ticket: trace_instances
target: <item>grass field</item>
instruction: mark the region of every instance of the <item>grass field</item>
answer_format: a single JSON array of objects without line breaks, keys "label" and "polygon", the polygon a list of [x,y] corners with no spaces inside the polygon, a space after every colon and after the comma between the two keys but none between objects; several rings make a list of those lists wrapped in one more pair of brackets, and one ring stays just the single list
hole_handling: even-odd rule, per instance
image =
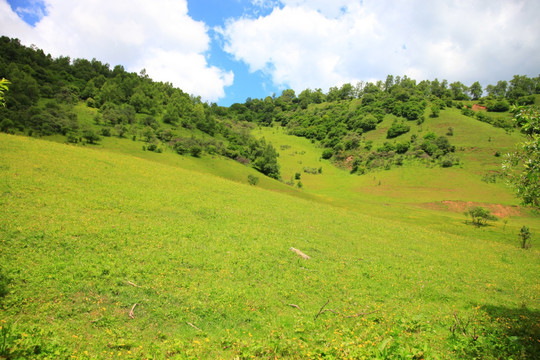
[{"label": "grass field", "polygon": [[[23,137],[0,135],[0,183],[2,212],[0,254],[3,275],[9,279],[8,294],[1,299],[0,357],[15,358],[471,358],[536,358],[539,353],[539,253],[535,247],[526,252],[517,247],[516,228],[522,223],[511,218],[504,231],[501,222],[481,229],[465,225],[463,216],[397,201],[384,205],[391,195],[367,191],[363,178],[349,175],[317,157],[317,149],[303,139],[290,138],[275,130],[264,130],[268,139],[287,141],[295,155],[281,154],[284,175],[302,166],[323,167],[321,175],[302,174],[303,188],[299,190],[276,182],[270,192],[263,183],[256,187],[192,169],[191,159],[176,156],[177,162],[142,151],[137,156],[91,147],[76,147]],[[354,190],[352,199],[345,199],[329,182]],[[294,247],[312,256],[308,261],[299,257],[288,248]],[[392,179],[392,170],[375,176],[384,182]],[[422,201],[438,200],[428,193]],[[204,159],[209,165],[221,159]]]}]

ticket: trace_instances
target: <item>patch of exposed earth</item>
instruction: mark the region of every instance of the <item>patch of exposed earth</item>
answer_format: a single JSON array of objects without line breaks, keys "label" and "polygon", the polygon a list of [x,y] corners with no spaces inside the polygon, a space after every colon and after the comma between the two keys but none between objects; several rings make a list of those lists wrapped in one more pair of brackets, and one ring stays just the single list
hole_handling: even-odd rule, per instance
[{"label": "patch of exposed earth", "polygon": [[473,207],[478,206],[482,207],[489,210],[494,215],[500,218],[504,218],[512,216],[517,216],[521,215],[521,209],[517,206],[510,206],[498,204],[480,203],[468,201],[459,201],[445,200],[443,201],[420,204],[420,206],[431,209],[443,211],[449,211],[459,213],[463,213]]}]

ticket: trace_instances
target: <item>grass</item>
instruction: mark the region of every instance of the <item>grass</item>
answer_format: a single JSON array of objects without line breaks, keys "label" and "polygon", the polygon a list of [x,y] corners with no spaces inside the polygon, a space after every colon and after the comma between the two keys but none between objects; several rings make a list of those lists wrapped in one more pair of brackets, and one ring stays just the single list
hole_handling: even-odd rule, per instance
[{"label": "grass", "polygon": [[[161,154],[142,151],[140,142],[105,137],[99,146],[74,146],[23,137],[0,134],[0,280],[7,279],[8,294],[0,299],[0,357],[13,358],[348,358],[538,358],[540,351],[539,253],[534,240],[540,229],[538,216],[525,211],[480,229],[466,224],[463,214],[442,209],[441,200],[457,200],[509,205],[517,205],[506,186],[481,182],[480,172],[492,170],[498,160],[490,156],[492,142],[510,147],[517,135],[507,135],[492,127],[473,130],[486,124],[443,117],[426,121],[422,128],[444,131],[449,122],[454,128],[457,147],[478,146],[477,156],[464,151],[462,168],[430,168],[418,164],[356,177],[320,158],[321,150],[307,140],[288,136],[276,128],[256,130],[279,150],[283,176],[286,181],[300,171],[302,189],[259,176],[258,186],[247,185],[247,176],[256,172],[235,162],[217,157],[189,158],[166,151]],[[533,249],[519,250],[517,233],[525,223],[533,234]],[[288,249],[293,246],[311,256],[310,260],[301,259]],[[303,168],[322,168],[321,174],[304,173]],[[491,135],[493,142],[479,140]]]},{"label": "grass", "polygon": [[[466,234],[453,234],[389,219],[381,220],[358,212],[293,197],[167,164],[114,153],[52,143],[1,134],[2,234],[1,253],[3,272],[10,278],[9,293],[2,301],[1,320],[11,353],[21,357],[130,358],[192,358],[275,357],[299,358],[338,357],[466,357],[476,353],[485,358],[505,356],[517,349],[530,357],[538,353],[538,309],[538,250],[522,251],[513,244],[472,238]],[[452,333],[448,329],[455,324],[454,314],[464,321],[471,317],[469,328]],[[293,245],[312,256],[311,260],[302,260],[288,249]],[[341,313],[324,312],[314,319],[327,300],[326,308]],[[470,339],[473,330],[483,335],[476,342]],[[127,315],[135,303],[133,320]],[[361,312],[367,315],[346,318]]]}]

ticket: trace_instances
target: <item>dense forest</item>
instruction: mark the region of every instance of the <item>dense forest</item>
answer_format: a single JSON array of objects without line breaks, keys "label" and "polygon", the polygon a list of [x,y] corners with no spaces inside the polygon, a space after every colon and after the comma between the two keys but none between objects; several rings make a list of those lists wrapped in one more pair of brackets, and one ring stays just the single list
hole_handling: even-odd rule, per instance
[{"label": "dense forest", "polygon": [[[200,156],[203,152],[222,155],[252,166],[263,174],[278,179],[280,175],[276,149],[263,139],[255,139],[249,132],[255,126],[282,126],[291,134],[308,138],[325,148],[322,157],[338,163],[353,159],[350,165],[351,171],[363,174],[370,169],[402,164],[404,156],[437,160],[445,168],[460,161],[453,154],[455,148],[451,143],[452,129],[444,136],[428,132],[421,139],[415,134],[407,136],[412,124],[422,124],[426,116],[436,117],[447,108],[458,108],[462,114],[510,131],[515,127],[510,118],[491,115],[509,110],[511,105],[534,104],[534,94],[540,93],[540,77],[532,78],[516,75],[508,82],[503,80],[483,88],[478,81],[468,86],[458,82],[449,83],[445,80],[417,81],[404,76],[388,76],[384,81],[350,84],[330,88],[326,93],[319,89],[302,91],[298,95],[291,89],[284,90],[280,96],[269,96],[264,99],[247,99],[245,103],[236,103],[227,108],[201,101],[200,97],[190,96],[171,84],[152,81],[143,69],[139,74],[127,72],[120,64],[113,68],[97,60],[55,58],[34,47],[25,47],[16,39],[1,37],[0,42],[0,76],[12,82],[6,97],[6,106],[0,109],[0,130],[38,136],[63,134],[68,142],[97,143],[101,137],[112,136],[125,137],[144,142],[144,150],[160,152],[166,146],[183,155]],[[364,133],[375,130],[385,117],[391,117],[393,124],[387,131],[384,145],[374,149],[371,141],[365,139]],[[74,107],[82,103],[97,110],[92,124],[81,122]],[[484,107],[488,111],[472,111],[473,102]]]}]

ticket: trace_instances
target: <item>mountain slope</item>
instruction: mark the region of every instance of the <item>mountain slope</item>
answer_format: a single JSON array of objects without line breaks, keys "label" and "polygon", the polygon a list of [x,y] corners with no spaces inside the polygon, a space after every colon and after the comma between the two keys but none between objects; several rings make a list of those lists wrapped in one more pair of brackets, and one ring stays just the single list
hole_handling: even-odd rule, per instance
[{"label": "mountain slope", "polygon": [[[520,353],[532,357],[538,355],[539,304],[537,297],[538,250],[522,251],[511,242],[493,241],[477,235],[485,230],[463,225],[462,234],[439,231],[430,227],[365,215],[355,210],[301,199],[170,165],[118,153],[58,144],[30,138],[0,134],[1,237],[0,250],[2,273],[9,277],[8,294],[1,299],[0,321],[7,340],[2,356],[99,358],[271,357],[302,358],[333,357],[452,357],[475,356],[494,359]],[[447,330],[456,324],[456,319],[472,319],[466,332]],[[289,250],[293,246],[313,257],[305,261]],[[480,336],[471,348],[472,329]]]}]

